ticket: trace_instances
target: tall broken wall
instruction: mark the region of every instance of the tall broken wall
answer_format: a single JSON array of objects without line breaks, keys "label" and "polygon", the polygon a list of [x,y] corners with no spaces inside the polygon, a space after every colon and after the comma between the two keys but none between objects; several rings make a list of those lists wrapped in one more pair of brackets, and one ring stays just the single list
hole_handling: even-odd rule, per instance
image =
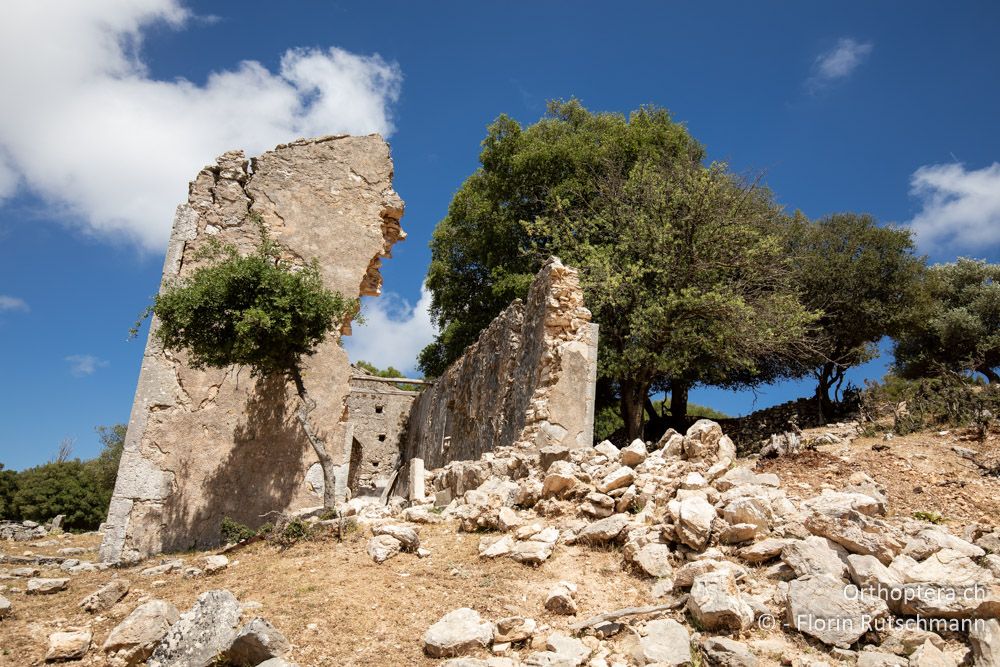
[{"label": "tall broken wall", "polygon": [[[218,543],[224,516],[254,527],[266,522],[269,513],[322,504],[322,491],[306,481],[306,471],[318,461],[294,414],[298,399],[294,386],[282,378],[255,379],[246,368],[194,370],[183,355],[162,351],[151,334],[146,347],[101,552],[103,562],[130,561],[164,551],[182,550]],[[190,275],[199,266],[198,251],[213,238],[251,253],[260,239],[253,214],[258,214],[289,260],[303,264],[317,258],[325,286],[348,297],[380,294],[380,257],[388,257],[393,244],[404,236],[399,224],[404,204],[392,188],[393,169],[387,143],[378,135],[363,137],[340,136],[295,141],[248,161],[241,152],[227,152],[190,182],[188,201],[178,207],[164,265],[163,284]],[[303,380],[317,407],[309,417],[345,473],[336,485],[345,485],[351,438],[345,418],[351,368],[346,353],[331,336],[304,362]]]},{"label": "tall broken wall", "polygon": [[[591,313],[585,308],[577,272],[552,257],[536,275],[525,302],[515,301],[482,332],[479,339],[429,388],[420,395],[411,410],[403,454],[403,464],[414,458],[422,458],[427,469],[440,467],[452,461],[477,459],[486,451],[524,441],[539,447],[556,444],[572,447],[591,446],[593,437],[594,406],[597,366],[597,325],[591,322]],[[396,489],[407,490],[407,475],[402,473]]]}]

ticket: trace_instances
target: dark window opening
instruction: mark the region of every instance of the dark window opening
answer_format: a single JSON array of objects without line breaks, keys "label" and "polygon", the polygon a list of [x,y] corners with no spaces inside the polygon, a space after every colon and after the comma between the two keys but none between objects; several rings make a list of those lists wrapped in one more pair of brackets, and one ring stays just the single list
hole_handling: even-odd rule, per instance
[{"label": "dark window opening", "polygon": [[383,443],[386,439],[386,435],[384,434],[382,434],[378,436],[378,440]]},{"label": "dark window opening", "polygon": [[383,406],[379,405],[375,406],[375,412],[376,414],[380,414],[383,413]]}]

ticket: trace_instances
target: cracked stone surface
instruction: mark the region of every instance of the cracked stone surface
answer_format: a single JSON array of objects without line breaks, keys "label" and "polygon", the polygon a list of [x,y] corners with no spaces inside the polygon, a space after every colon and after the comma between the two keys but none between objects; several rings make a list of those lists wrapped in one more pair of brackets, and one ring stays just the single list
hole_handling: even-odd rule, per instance
[{"label": "cracked stone surface", "polygon": [[[220,542],[219,527],[224,516],[254,527],[267,512],[293,510],[316,505],[316,498],[305,477],[317,458],[295,417],[296,389],[282,378],[254,379],[246,368],[194,370],[182,355],[165,352],[148,339],[101,553],[104,562],[131,562],[156,553],[211,546]],[[350,298],[381,293],[380,259],[390,256],[392,245],[405,236],[399,224],[404,204],[392,188],[393,167],[387,143],[377,134],[364,137],[336,136],[290,142],[249,161],[240,150],[229,152],[201,171],[190,185],[188,200],[178,207],[162,273],[164,283],[190,275],[200,264],[195,254],[213,238],[250,253],[260,236],[254,220],[258,215],[291,262],[304,263],[317,258],[325,286]],[[345,475],[335,485],[345,489],[351,439],[345,411],[351,371],[347,355],[334,337],[329,337],[303,365],[303,380],[316,407],[309,419]],[[347,321],[341,332],[351,331]]]}]

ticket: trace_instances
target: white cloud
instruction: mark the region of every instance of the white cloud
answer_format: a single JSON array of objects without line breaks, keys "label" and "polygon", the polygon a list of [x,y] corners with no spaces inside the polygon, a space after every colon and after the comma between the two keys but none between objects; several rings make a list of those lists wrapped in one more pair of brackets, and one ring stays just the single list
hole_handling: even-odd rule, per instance
[{"label": "white cloud", "polygon": [[967,170],[964,165],[956,163],[922,166],[911,177],[911,194],[921,200],[922,208],[908,223],[913,231],[921,248],[926,251],[938,253],[942,250],[953,252],[968,251],[983,252],[1000,245],[1000,162],[977,170]]},{"label": "white cloud", "polygon": [[83,377],[93,374],[98,368],[102,368],[108,366],[110,362],[89,354],[73,355],[65,357],[65,361],[70,364],[70,373],[76,377]]},{"label": "white cloud", "polygon": [[7,311],[28,311],[29,309],[28,304],[22,299],[7,295],[0,294],[0,312]]},{"label": "white cloud", "polygon": [[418,353],[433,340],[436,332],[430,313],[431,293],[423,286],[419,301],[414,306],[394,293],[388,293],[364,302],[362,312],[365,323],[354,325],[352,335],[343,339],[344,345],[352,361],[364,360],[382,368],[390,365],[407,374],[417,373],[416,361]]},{"label": "white cloud", "polygon": [[818,56],[814,63],[813,72],[807,81],[807,87],[814,92],[833,82],[846,78],[866,59],[873,49],[873,44],[869,42],[861,42],[849,37],[845,37],[838,40],[837,44],[830,50]]},{"label": "white cloud", "polygon": [[254,155],[297,137],[339,133],[392,133],[391,106],[398,98],[402,76],[397,65],[376,56],[362,56],[339,49],[291,49],[283,54],[277,73],[252,60],[211,74],[203,85],[180,79],[153,79],[140,55],[144,30],[154,27],[182,28],[195,17],[175,0],[6,0],[0,36],[0,86],[0,197],[12,195],[19,181],[57,210],[95,233],[126,236],[153,250],[163,247],[168,236],[174,209],[186,194],[186,186],[200,168],[228,149],[241,148]]}]

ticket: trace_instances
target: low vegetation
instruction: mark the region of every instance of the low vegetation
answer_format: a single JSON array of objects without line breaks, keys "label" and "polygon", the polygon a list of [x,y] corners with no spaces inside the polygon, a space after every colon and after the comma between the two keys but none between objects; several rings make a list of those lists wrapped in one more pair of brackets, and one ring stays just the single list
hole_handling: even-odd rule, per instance
[{"label": "low vegetation", "polygon": [[0,463],[0,520],[47,522],[58,515],[64,515],[63,528],[69,530],[94,530],[105,520],[117,475],[118,465],[123,450],[126,427],[123,423],[112,426],[100,426],[96,429],[102,444],[102,451],[96,458],[88,460],[69,457],[71,453],[68,444],[64,443],[57,458],[51,462],[20,471],[4,470]]}]

